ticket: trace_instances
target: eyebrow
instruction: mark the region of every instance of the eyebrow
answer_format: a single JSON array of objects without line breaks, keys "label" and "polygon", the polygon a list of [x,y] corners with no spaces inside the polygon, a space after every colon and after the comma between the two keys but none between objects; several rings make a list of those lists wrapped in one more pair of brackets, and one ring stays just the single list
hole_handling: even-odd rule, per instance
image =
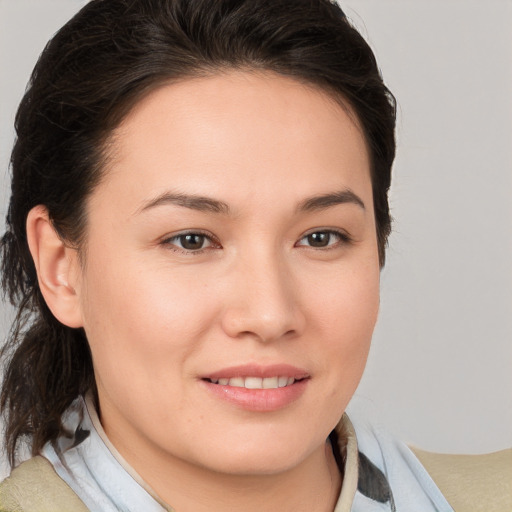
[{"label": "eyebrow", "polygon": [[[137,209],[136,213],[140,213],[153,208],[164,205],[174,205],[200,211],[226,215],[230,215],[230,208],[228,204],[222,201],[204,196],[189,194],[165,192],[157,197],[144,202],[142,206]],[[296,210],[298,212],[308,212],[321,210],[341,204],[354,204],[365,210],[365,206],[361,198],[349,189],[345,189],[340,191],[311,197],[306,199],[299,204]]]},{"label": "eyebrow", "polygon": [[140,213],[149,209],[164,205],[175,205],[199,211],[206,212],[216,213],[225,215],[229,214],[230,210],[229,206],[224,202],[203,196],[198,195],[166,192],[144,203],[135,213]]},{"label": "eyebrow", "polygon": [[298,205],[297,212],[307,212],[321,210],[340,204],[355,204],[365,210],[365,205],[361,198],[349,189],[345,189],[340,191],[316,196],[306,199]]}]

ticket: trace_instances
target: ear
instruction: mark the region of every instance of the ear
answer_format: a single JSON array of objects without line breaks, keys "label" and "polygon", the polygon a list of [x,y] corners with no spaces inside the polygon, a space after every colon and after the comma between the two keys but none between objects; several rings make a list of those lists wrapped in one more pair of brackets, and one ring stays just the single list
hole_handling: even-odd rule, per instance
[{"label": "ear", "polygon": [[28,245],[36,268],[39,286],[46,303],[53,314],[62,324],[74,328],[83,327],[79,296],[76,289],[79,284],[80,270],[77,251],[64,243],[55,230],[49,218],[46,208],[39,204],[29,212],[26,225]]}]

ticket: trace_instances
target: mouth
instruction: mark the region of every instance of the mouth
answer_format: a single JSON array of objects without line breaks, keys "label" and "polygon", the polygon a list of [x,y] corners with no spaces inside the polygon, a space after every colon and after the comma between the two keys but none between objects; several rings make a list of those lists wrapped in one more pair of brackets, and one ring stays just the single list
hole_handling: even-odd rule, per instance
[{"label": "mouth", "polygon": [[256,364],[247,364],[222,369],[202,376],[201,380],[206,390],[214,397],[242,409],[255,412],[268,412],[280,410],[299,400],[309,386],[311,376],[307,371],[287,364],[260,365]]},{"label": "mouth", "polygon": [[276,389],[291,386],[296,382],[302,381],[306,378],[296,378],[283,375],[284,376],[259,377],[253,376],[225,378],[211,378],[203,379],[210,383],[222,386],[226,386],[250,389]]}]

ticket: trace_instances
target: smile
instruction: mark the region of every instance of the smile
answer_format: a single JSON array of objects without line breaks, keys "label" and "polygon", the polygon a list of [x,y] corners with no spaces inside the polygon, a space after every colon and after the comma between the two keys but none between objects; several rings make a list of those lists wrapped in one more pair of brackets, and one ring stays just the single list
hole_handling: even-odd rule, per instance
[{"label": "smile", "polygon": [[275,389],[289,386],[295,383],[296,379],[292,377],[282,376],[264,377],[266,378],[247,376],[249,377],[218,378],[220,379],[208,379],[211,383],[226,386],[237,387],[249,389]]},{"label": "smile", "polygon": [[285,408],[300,398],[310,386],[311,376],[308,371],[289,364],[276,364],[268,365],[246,364],[225,368],[202,376],[201,382],[207,392],[217,400],[248,411],[259,412],[270,412]]}]

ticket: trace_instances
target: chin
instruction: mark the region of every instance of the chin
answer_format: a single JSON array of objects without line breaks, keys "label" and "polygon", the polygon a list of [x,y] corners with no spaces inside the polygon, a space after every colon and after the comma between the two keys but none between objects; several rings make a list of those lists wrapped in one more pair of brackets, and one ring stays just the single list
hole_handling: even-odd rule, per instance
[{"label": "chin", "polygon": [[260,450],[260,453],[254,454],[248,454],[242,457],[235,457],[227,456],[214,468],[210,468],[217,472],[228,475],[251,476],[258,477],[256,476],[275,475],[286,472],[296,467],[302,462],[302,458],[295,454],[292,458],[288,452],[286,457],[282,456],[278,456],[274,453],[269,453],[265,450]]},{"label": "chin", "polygon": [[270,436],[255,436],[237,442],[229,441],[218,442],[212,447],[205,447],[204,452],[209,454],[209,461],[204,461],[204,465],[219,473],[251,476],[274,475],[288,471],[301,464],[316,448],[323,447],[324,442],[321,438],[317,443],[312,443],[311,440],[301,439],[295,434],[280,436],[270,434]]}]

